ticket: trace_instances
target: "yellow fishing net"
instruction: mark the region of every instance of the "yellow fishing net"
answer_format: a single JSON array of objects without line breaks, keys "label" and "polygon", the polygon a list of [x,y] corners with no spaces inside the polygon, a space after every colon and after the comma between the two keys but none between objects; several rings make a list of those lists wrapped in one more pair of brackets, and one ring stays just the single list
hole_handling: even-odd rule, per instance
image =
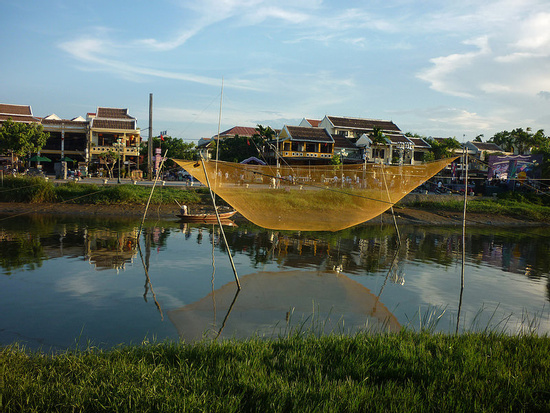
[{"label": "yellow fishing net", "polygon": [[[455,158],[447,158],[442,160],[416,165],[391,166],[380,164],[297,166],[253,165],[219,161],[188,161],[172,159],[204,185],[210,184],[212,190],[246,218],[259,226],[270,229],[316,231],[337,231],[370,220],[387,210],[407,194],[451,163]],[[205,170],[208,175],[206,180]]]}]

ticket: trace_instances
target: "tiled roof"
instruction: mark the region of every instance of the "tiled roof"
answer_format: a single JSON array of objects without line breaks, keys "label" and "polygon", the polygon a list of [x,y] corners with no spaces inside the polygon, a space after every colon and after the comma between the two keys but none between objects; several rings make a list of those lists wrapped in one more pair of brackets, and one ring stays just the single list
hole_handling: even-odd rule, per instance
[{"label": "tiled roof", "polygon": [[352,142],[344,136],[340,135],[332,135],[332,136],[334,140],[334,147],[336,148],[340,148],[357,149],[357,146]]},{"label": "tiled roof", "polygon": [[383,134],[393,143],[410,143],[410,139],[405,136],[400,134]]},{"label": "tiled roof", "polygon": [[328,118],[336,128],[344,128],[361,130],[365,131],[369,131],[376,127],[382,130],[387,131],[401,131],[392,121],[368,119],[341,117],[327,116]]},{"label": "tiled roof", "polygon": [[13,115],[32,116],[32,111],[30,106],[28,105],[22,105],[4,104],[0,104],[0,114],[5,115]]},{"label": "tiled roof", "polygon": [[128,109],[115,108],[97,107],[97,118],[118,119],[136,119],[128,115]]},{"label": "tiled roof", "polygon": [[0,122],[6,121],[6,120],[10,119],[15,122],[21,122],[28,123],[39,122],[39,119],[32,116],[15,115],[1,114],[0,115]]},{"label": "tiled roof", "polygon": [[318,127],[321,122],[321,120],[307,119],[305,120],[313,127]]},{"label": "tiled roof", "polygon": [[492,151],[503,152],[503,149],[498,145],[494,143],[490,142],[482,143],[484,142],[471,142],[471,144],[481,151]]},{"label": "tiled roof", "polygon": [[120,120],[106,119],[96,118],[92,120],[91,127],[95,129],[103,129],[124,130],[135,130],[136,128],[135,120]]},{"label": "tiled roof", "polygon": [[417,138],[409,137],[409,140],[413,142],[415,146],[415,148],[431,148],[431,145],[424,140],[420,138]]},{"label": "tiled roof", "polygon": [[251,137],[257,134],[259,134],[258,133],[255,128],[249,127],[236,126],[232,128],[220,133],[220,136],[233,136],[238,135],[242,137]]},{"label": "tiled roof", "polygon": [[291,140],[298,141],[326,142],[331,143],[335,141],[326,129],[305,127],[293,126],[286,126],[287,129],[290,135]]},{"label": "tiled roof", "polygon": [[28,105],[1,104],[0,104],[0,122],[11,119],[15,122],[27,122],[25,123],[37,122],[40,120],[33,116],[31,107]]}]

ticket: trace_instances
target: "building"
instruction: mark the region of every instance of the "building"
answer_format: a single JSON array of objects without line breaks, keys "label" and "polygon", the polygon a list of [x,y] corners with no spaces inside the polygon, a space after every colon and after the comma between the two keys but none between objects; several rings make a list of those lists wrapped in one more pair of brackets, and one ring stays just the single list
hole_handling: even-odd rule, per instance
[{"label": "building", "polygon": [[89,137],[89,123],[83,118],[79,116],[70,120],[59,118],[57,115],[53,114],[41,119],[44,130],[50,134],[45,146],[41,149],[41,154],[46,156],[54,162],[65,161],[72,162],[87,163],[89,159],[88,145]]},{"label": "building", "polygon": [[[220,140],[228,139],[238,137],[244,137],[251,138],[255,136],[259,135],[257,130],[253,127],[235,126],[231,128],[222,132],[220,132],[219,137]],[[211,159],[212,155],[211,151],[214,146],[214,141],[215,143],[219,135],[215,135],[211,138],[200,138],[197,145],[198,150],[205,159]]]},{"label": "building", "polygon": [[54,113],[43,118],[34,116],[29,105],[0,104],[0,124],[8,119],[18,122],[42,124],[44,131],[49,133],[49,137],[40,154],[48,157],[51,161],[40,165],[48,172],[54,172],[55,164],[63,161],[69,163],[69,168],[80,167],[86,169],[99,163],[99,155],[108,152],[120,153],[122,164],[131,169],[136,169],[139,161],[139,149],[141,142],[140,130],[137,126],[137,120],[128,114],[128,109],[98,107],[96,113],[88,113],[86,119],[79,116],[71,119],[62,119]]},{"label": "building", "polygon": [[[247,137],[251,138],[258,134],[258,132],[255,128],[251,127],[235,126],[219,134],[219,137],[221,140],[229,138],[233,138],[237,136],[242,137]],[[217,135],[213,137],[214,139]]]},{"label": "building", "polygon": [[321,120],[312,119],[308,119],[304,118],[300,123],[298,126],[309,127],[319,127],[319,125],[321,122]]},{"label": "building", "polygon": [[90,137],[89,141],[90,151],[93,160],[97,161],[99,155],[112,151],[119,154],[124,165],[131,169],[136,169],[139,161],[139,150],[141,143],[141,138],[140,131],[137,126],[137,119],[128,114],[128,109],[98,107],[96,113],[88,113],[87,117],[90,127]]},{"label": "building", "polygon": [[[388,164],[396,162],[410,164],[420,162],[427,143],[423,140],[421,144],[422,149],[418,155],[415,154],[415,143],[407,137],[403,133],[392,121],[359,118],[326,116],[320,121],[304,118],[299,126],[326,129],[335,140],[334,153],[339,154],[343,163],[382,162]],[[381,133],[384,139],[375,142],[372,138],[375,133]]]},{"label": "building", "polygon": [[291,126],[285,125],[278,135],[277,138],[269,142],[269,148],[266,152],[266,159],[271,163],[275,164],[277,159],[274,149],[277,148],[277,152],[279,156],[279,160],[291,165],[329,164],[333,158],[335,140],[326,129],[300,126]]}]

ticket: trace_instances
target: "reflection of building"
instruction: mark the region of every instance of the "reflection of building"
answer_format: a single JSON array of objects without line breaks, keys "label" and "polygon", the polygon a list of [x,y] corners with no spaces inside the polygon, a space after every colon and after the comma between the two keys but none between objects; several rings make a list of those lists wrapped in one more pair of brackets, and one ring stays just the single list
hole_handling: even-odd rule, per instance
[{"label": "reflection of building", "polygon": [[131,262],[137,254],[137,243],[136,238],[138,230],[134,228],[132,231],[120,232],[115,233],[110,231],[102,230],[87,232],[85,236],[85,243],[86,259],[95,266],[96,270],[115,269],[123,269],[126,263]]}]

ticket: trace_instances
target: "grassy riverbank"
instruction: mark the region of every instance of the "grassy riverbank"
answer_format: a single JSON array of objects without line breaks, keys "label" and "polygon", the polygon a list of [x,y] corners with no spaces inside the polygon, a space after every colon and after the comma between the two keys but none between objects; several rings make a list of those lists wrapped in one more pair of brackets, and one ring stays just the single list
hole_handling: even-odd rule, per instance
[{"label": "grassy riverbank", "polygon": [[[467,204],[467,213],[474,214],[483,214],[491,216],[505,216],[512,217],[528,221],[534,221],[550,223],[550,195],[541,195],[509,192],[502,194],[497,198],[477,197],[469,198]],[[463,196],[456,196],[448,197],[435,195],[429,199],[407,202],[405,206],[431,211],[463,212],[464,202]]]},{"label": "grassy riverbank", "polygon": [[[43,203],[95,204],[99,205],[114,204],[124,204],[145,205],[151,193],[151,187],[127,184],[115,185],[100,185],[88,183],[76,183],[72,182],[60,184],[55,184],[42,178],[16,177],[18,178],[9,177],[4,179],[2,188],[0,188],[0,202]],[[201,196],[207,192],[204,188],[195,190],[184,190],[178,187],[158,186],[154,192],[151,200],[151,204],[173,203],[175,198],[180,203],[192,204],[201,202]]]},{"label": "grassy riverbank", "polygon": [[[112,205],[116,204],[131,205],[145,205],[152,189],[147,186],[125,184],[117,185],[101,185],[85,183],[70,183],[58,184],[39,178],[17,177],[4,178],[2,189],[0,187],[0,202],[30,204],[51,203],[85,205]],[[471,214],[484,214],[493,218],[498,217],[513,217],[521,220],[545,223],[550,223],[550,196],[546,195],[527,194],[510,192],[502,195],[498,198],[485,198],[475,197],[468,200],[467,212]],[[206,188],[195,188],[164,186],[158,186],[154,193],[151,202],[156,205],[175,204],[174,200],[191,205],[205,204],[210,205],[211,201]],[[406,207],[413,208],[434,212],[463,212],[463,198],[459,196],[447,197],[439,195],[435,195],[418,201],[397,204],[396,208]]]},{"label": "grassy riverbank", "polygon": [[33,412],[56,411],[207,411],[211,412],[332,411],[360,412],[367,411],[512,411],[541,412],[550,410],[550,338],[529,335],[520,337],[494,333],[453,335],[405,331],[397,334],[359,335],[351,337],[298,335],[271,341],[208,342],[188,345],[174,343],[154,344],[105,350],[69,351],[55,356],[28,352],[16,346],[3,347],[0,352],[0,369],[1,375],[0,408],[3,412],[22,411]]}]

